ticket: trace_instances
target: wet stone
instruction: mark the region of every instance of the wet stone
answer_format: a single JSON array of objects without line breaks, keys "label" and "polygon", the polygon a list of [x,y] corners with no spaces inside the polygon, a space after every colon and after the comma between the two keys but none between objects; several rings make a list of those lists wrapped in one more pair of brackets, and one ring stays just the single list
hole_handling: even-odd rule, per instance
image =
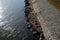
[{"label": "wet stone", "polygon": [[[27,17],[27,21],[31,24],[29,25],[28,23],[28,27],[33,34],[33,38],[34,40],[38,40],[41,38],[40,35],[42,33],[43,33],[41,26],[37,20],[37,16],[36,18],[37,14],[37,12],[36,14],[33,8],[31,4],[30,6],[31,2],[29,2],[31,0],[24,0],[28,2],[25,3],[26,4],[25,7],[25,13]],[[44,38],[40,39],[42,40],[44,39]]]}]

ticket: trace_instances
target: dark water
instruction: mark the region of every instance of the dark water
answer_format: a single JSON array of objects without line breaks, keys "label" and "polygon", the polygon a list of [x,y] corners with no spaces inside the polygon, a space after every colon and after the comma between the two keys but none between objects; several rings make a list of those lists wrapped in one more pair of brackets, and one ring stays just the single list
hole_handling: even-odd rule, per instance
[{"label": "dark water", "polygon": [[57,9],[60,10],[60,0],[49,0],[50,3],[54,5],[53,6]]},{"label": "dark water", "polygon": [[32,40],[32,36],[31,32],[27,29],[26,22],[26,20],[24,12],[24,0],[0,0],[0,40]]}]

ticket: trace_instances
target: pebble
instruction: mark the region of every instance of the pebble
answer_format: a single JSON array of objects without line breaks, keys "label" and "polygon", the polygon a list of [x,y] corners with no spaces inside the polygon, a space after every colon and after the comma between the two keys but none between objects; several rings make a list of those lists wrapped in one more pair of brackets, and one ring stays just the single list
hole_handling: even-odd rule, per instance
[{"label": "pebble", "polygon": [[29,24],[31,23],[27,22],[26,21],[27,25],[31,25]]},{"label": "pebble", "polygon": [[32,25],[28,25],[28,28],[32,27],[30,26]]},{"label": "pebble", "polygon": [[34,31],[31,33],[35,34],[38,32]]},{"label": "pebble", "polygon": [[33,31],[32,27],[30,30],[31,31]]},{"label": "pebble", "polygon": [[43,36],[44,38],[43,32],[41,26],[37,20],[36,15],[38,14],[36,13],[35,13],[33,8],[31,8],[33,7],[29,5],[32,3],[28,2],[31,0],[25,0],[25,13],[27,17],[27,21],[29,21],[27,23],[28,27],[30,30],[31,31],[32,31],[34,39],[35,40],[43,40],[44,39]]}]

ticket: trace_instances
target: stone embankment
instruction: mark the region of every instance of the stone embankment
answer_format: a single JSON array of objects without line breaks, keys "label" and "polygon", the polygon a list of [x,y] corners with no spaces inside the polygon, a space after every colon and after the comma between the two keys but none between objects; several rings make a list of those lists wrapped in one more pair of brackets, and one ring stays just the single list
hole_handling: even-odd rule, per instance
[{"label": "stone embankment", "polygon": [[38,21],[36,15],[37,17],[37,13],[34,11],[31,0],[25,0],[25,12],[24,10],[27,20],[27,24],[29,29],[32,31],[33,35],[33,39],[36,40],[45,40],[45,38],[40,24]]}]

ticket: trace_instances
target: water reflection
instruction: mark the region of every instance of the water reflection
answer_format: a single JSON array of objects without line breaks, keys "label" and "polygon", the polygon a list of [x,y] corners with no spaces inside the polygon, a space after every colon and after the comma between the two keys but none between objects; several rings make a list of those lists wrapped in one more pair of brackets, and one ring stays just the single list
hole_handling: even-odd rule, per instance
[{"label": "water reflection", "polygon": [[24,11],[24,0],[0,0],[0,40],[24,40],[22,39],[28,40],[32,40],[31,34],[32,35],[30,31],[27,29],[26,25],[25,21],[26,22]]},{"label": "water reflection", "polygon": [[2,15],[0,15],[0,20],[2,17]]},{"label": "water reflection", "polygon": [[1,3],[0,4],[0,20],[2,17],[1,13],[3,13],[3,9]]}]

